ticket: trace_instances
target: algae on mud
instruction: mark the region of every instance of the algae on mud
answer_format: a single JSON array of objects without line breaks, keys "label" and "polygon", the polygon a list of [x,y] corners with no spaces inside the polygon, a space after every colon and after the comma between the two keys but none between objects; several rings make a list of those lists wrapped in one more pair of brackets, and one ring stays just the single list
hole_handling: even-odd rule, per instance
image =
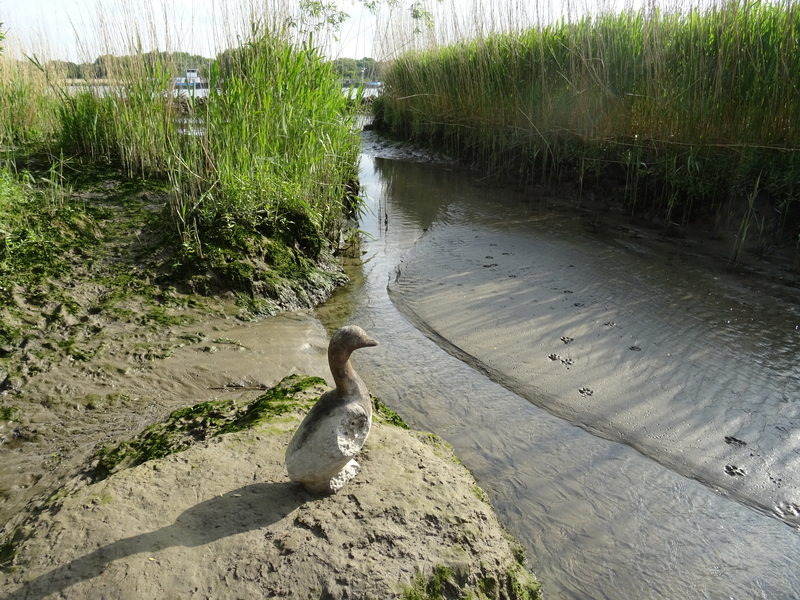
[{"label": "algae on mud", "polygon": [[[211,295],[236,297],[242,319],[268,316],[287,309],[310,308],[325,299],[346,278],[333,256],[330,243],[310,224],[297,230],[236,231],[212,236],[208,242],[209,253],[203,258],[183,256],[177,233],[163,226],[169,199],[159,183],[126,180],[118,170],[102,168],[94,180],[87,176],[94,166],[73,161],[65,177],[57,203],[35,182],[41,181],[41,170],[21,181],[6,168],[0,181],[0,306],[0,367],[7,375],[0,384],[19,392],[26,379],[65,356],[84,362],[104,352],[101,332],[112,322],[133,323],[146,328],[160,328],[187,323],[182,307],[211,304]],[[144,360],[171,355],[169,347],[131,349]],[[32,169],[43,159],[32,156],[27,159]]]},{"label": "algae on mud", "polygon": [[[217,400],[204,402],[193,406],[174,410],[164,421],[152,425],[132,439],[109,448],[103,448],[97,453],[96,465],[92,467],[90,476],[93,481],[101,481],[120,469],[129,468],[150,460],[161,458],[186,449],[196,442],[227,433],[231,433],[259,425],[280,415],[313,402],[313,393],[326,384],[322,378],[290,375],[253,401],[245,404],[232,400]],[[299,394],[308,390],[306,394]]]},{"label": "algae on mud", "polygon": [[[308,409],[316,401],[326,385],[326,381],[318,377],[289,375],[250,403],[233,400],[214,400],[175,410],[163,421],[152,425],[132,439],[111,447],[101,448],[98,452],[89,476],[94,481],[101,481],[116,471],[182,451],[196,442],[258,426],[281,415],[300,408]],[[389,408],[377,398],[372,397],[373,407],[381,421],[402,429],[408,429],[407,425],[397,413]]]}]

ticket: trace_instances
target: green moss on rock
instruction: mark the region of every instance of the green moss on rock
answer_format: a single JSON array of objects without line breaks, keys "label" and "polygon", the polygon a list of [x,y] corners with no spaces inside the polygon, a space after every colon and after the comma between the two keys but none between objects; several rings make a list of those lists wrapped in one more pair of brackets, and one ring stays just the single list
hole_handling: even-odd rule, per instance
[{"label": "green moss on rock", "polygon": [[455,581],[460,577],[446,566],[437,565],[429,579],[419,574],[412,585],[403,591],[402,600],[542,600],[541,585],[531,573],[520,563],[514,563],[505,573],[501,580],[491,576],[480,578],[474,586],[467,585],[468,591],[464,593],[464,582]]},{"label": "green moss on rock", "polygon": [[114,472],[185,450],[195,443],[220,435],[255,427],[306,403],[306,398],[299,395],[312,387],[326,385],[322,378],[291,375],[283,380],[250,403],[242,405],[233,400],[208,401],[196,405],[175,410],[162,422],[151,425],[136,437],[112,447],[103,448],[99,451],[93,473],[95,481],[103,480]]},{"label": "green moss on rock", "polygon": [[374,396],[371,396],[372,400],[373,409],[382,421],[388,424],[404,429],[409,429],[408,426],[399,414],[386,406],[381,400]]}]

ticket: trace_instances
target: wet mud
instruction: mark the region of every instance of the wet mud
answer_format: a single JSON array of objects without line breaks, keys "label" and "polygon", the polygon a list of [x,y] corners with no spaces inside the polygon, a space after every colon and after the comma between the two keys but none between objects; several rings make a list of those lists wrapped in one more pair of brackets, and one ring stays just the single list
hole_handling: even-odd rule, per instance
[{"label": "wet mud", "polygon": [[[364,218],[362,256],[348,266],[351,281],[320,308],[244,324],[223,310],[189,310],[193,320],[152,331],[111,331],[103,358],[79,363],[67,359],[28,381],[20,421],[0,425],[0,522],[5,522],[75,473],[98,446],[125,439],[176,408],[203,401],[252,395],[293,372],[328,378],[325,349],[329,332],[346,322],[361,325],[382,342],[374,354],[354,359],[369,388],[416,429],[432,430],[448,440],[488,494],[507,528],[525,545],[530,564],[544,584],[545,597],[730,597],[771,598],[800,596],[800,533],[800,427],[798,354],[800,319],[792,277],[781,264],[765,265],[754,259],[743,273],[725,271],[726,253],[713,251],[714,242],[672,239],[631,225],[597,227],[596,218],[547,194],[497,190],[437,156],[367,136],[361,178],[370,211]],[[168,358],[131,354],[132,345],[170,347]],[[761,276],[768,269],[778,270],[774,279]]]},{"label": "wet mud", "polygon": [[[704,240],[674,239],[628,224],[601,229],[587,227],[585,212],[549,194],[495,189],[451,164],[437,164],[434,156],[406,155],[378,143],[362,161],[362,182],[372,210],[362,226],[370,236],[362,245],[363,259],[352,282],[316,312],[328,327],[348,321],[363,325],[385,342],[372,357],[358,357],[358,369],[372,390],[414,426],[434,430],[449,441],[486,490],[512,533],[526,544],[533,569],[552,597],[790,597],[800,592],[796,563],[800,545],[793,505],[797,505],[797,382],[794,286],[784,266],[753,263],[735,271],[725,269],[726,256]],[[760,275],[771,268],[778,270],[773,281]]]}]

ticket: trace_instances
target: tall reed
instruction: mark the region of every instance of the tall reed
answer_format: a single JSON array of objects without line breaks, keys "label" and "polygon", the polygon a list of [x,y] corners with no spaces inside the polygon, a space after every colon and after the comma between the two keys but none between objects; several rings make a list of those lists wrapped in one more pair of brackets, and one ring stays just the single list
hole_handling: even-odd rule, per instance
[{"label": "tall reed", "polygon": [[468,41],[407,52],[396,57],[384,78],[386,92],[381,106],[387,127],[397,134],[441,148],[499,176],[552,181],[578,179],[583,188],[605,186],[632,211],[657,214],[680,223],[699,215],[739,214],[757,180],[774,212],[786,214],[797,202],[800,163],[800,4],[786,0],[771,3],[732,0],[700,8],[668,11],[655,8],[591,15],[510,33],[491,33]]},{"label": "tall reed", "polygon": [[26,59],[20,60],[7,55],[0,55],[0,145],[7,146],[42,142],[51,138],[58,129],[58,108],[57,99],[48,92],[48,76],[58,78],[62,73],[45,72],[30,60]]},{"label": "tall reed", "polygon": [[[203,75],[210,78],[211,97],[205,102],[186,101],[173,95],[172,82],[188,65],[177,65],[174,52],[143,52],[143,46],[157,44],[159,15],[141,15],[114,25],[104,19],[98,46],[105,50],[103,81],[90,81],[78,88],[68,86],[65,79],[47,72],[46,65],[32,70],[39,85],[33,101],[19,91],[21,84],[7,94],[2,87],[21,78],[5,77],[0,82],[0,113],[13,113],[21,101],[32,107],[47,99],[51,126],[41,137],[57,137],[57,148],[67,154],[120,165],[128,176],[166,180],[172,187],[171,224],[187,255],[203,257],[206,245],[219,245],[226,234],[238,239],[253,231],[284,237],[291,246],[302,229],[305,241],[336,237],[337,221],[347,209],[347,193],[357,176],[358,136],[354,126],[354,109],[348,105],[331,64],[316,50],[313,36],[288,29],[280,0],[274,0],[265,8],[242,2],[243,8],[226,15],[223,25],[231,30],[214,33],[236,44],[219,55]],[[14,129],[14,120],[3,121],[8,132],[0,131],[0,142],[31,135],[35,130],[27,120]]]},{"label": "tall reed", "polygon": [[347,187],[357,176],[358,135],[353,124],[354,113],[347,103],[331,64],[312,46],[297,47],[278,35],[256,31],[250,41],[218,62],[211,74],[211,98],[195,116],[202,116],[200,131],[195,135],[181,137],[173,154],[175,161],[170,176],[177,191],[175,210],[185,224],[185,241],[190,242],[195,226],[188,219],[214,223],[234,220],[269,229],[298,226],[307,220],[321,232],[333,237],[337,218],[343,214]]}]

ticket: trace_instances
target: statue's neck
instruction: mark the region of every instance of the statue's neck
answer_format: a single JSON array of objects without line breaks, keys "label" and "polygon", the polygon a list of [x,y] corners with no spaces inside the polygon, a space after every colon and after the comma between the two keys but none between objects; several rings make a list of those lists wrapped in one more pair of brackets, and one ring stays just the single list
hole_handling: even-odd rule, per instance
[{"label": "statue's neck", "polygon": [[349,353],[342,353],[333,354],[329,356],[329,364],[336,388],[342,397],[348,397],[358,393],[363,386],[360,378],[352,366],[349,360]]}]

